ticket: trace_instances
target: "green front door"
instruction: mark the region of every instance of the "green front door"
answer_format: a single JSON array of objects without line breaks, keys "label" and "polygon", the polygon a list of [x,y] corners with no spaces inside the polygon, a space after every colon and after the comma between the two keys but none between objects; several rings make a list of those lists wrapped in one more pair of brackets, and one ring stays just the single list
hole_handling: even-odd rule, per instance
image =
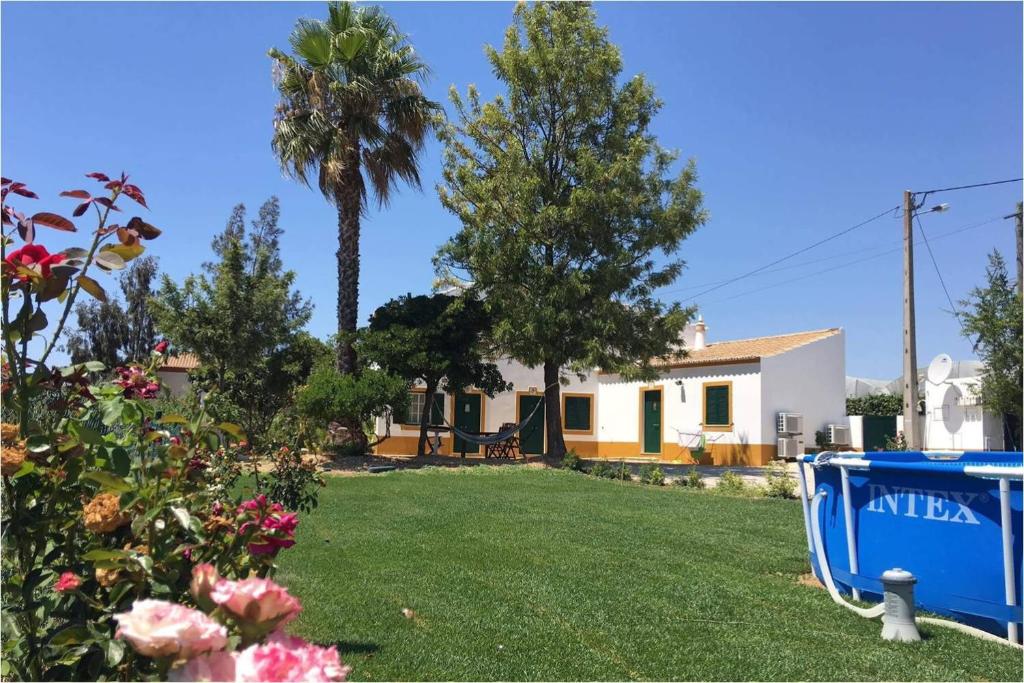
[{"label": "green front door", "polygon": [[649,390],[643,392],[643,452],[649,454],[661,454],[661,390]]},{"label": "green front door", "polygon": [[[539,455],[544,454],[545,412],[545,407],[541,405],[528,423],[520,432],[520,450],[522,454]],[[540,395],[520,395],[519,400],[519,412],[520,420],[525,419],[535,409],[538,404],[543,402],[544,397]]]},{"label": "green front door", "polygon": [[[460,394],[455,397],[455,405],[454,426],[467,433],[476,433],[482,431],[482,423],[481,418],[482,412],[481,394]],[[479,453],[479,445],[471,442],[466,442],[456,435],[454,442],[454,454],[464,453],[471,454]]]}]

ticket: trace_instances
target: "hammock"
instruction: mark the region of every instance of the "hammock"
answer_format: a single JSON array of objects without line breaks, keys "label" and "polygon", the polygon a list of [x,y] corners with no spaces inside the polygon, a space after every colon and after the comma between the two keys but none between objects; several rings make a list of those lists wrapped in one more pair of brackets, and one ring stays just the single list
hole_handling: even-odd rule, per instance
[{"label": "hammock", "polygon": [[521,430],[527,425],[544,403],[543,398],[535,406],[528,416],[517,424],[504,430],[492,435],[482,435],[466,432],[461,430],[450,423],[442,417],[442,421],[450,428],[453,433],[465,441],[471,443],[482,445],[491,445],[499,443],[508,439]]}]

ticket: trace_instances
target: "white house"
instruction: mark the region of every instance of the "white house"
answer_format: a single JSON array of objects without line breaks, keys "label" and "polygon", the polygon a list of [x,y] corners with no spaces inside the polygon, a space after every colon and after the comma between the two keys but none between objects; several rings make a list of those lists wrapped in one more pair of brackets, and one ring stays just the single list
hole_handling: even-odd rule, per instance
[{"label": "white house", "polygon": [[[938,375],[931,377],[928,369],[921,368],[918,372],[919,396],[923,403],[923,412],[919,423],[923,446],[926,450],[1000,450],[1004,448],[1003,426],[1001,417],[983,409],[979,394],[983,364],[976,360],[955,361],[942,354],[931,363],[945,370]],[[899,378],[889,381],[846,377],[847,396],[854,397],[881,393],[900,394],[903,379]],[[861,450],[865,448],[865,428],[862,416],[850,416],[852,447]],[[886,429],[892,434],[903,431],[903,416],[896,416]]]},{"label": "white house", "polygon": [[168,357],[157,370],[157,375],[162,385],[167,388],[173,397],[183,396],[187,392],[189,384],[188,372],[199,367],[199,359],[195,354],[187,353]]},{"label": "white house", "polygon": [[923,420],[924,442],[926,448],[932,450],[1000,450],[1004,449],[1002,418],[984,410],[980,397],[980,376],[984,368],[980,361],[950,361],[949,375],[941,382],[926,381],[923,393],[926,412]]},{"label": "white house", "polygon": [[[776,414],[789,411],[803,415],[805,441],[814,442],[814,432],[833,424],[845,424],[845,360],[844,333],[838,328],[721,342],[707,342],[704,322],[687,327],[682,337],[687,353],[659,364],[660,376],[651,383],[628,381],[615,374],[594,370],[581,381],[575,375],[562,390],[562,419],[566,446],[584,457],[653,459],[688,462],[702,440],[707,445],[702,462],[717,464],[761,465],[776,457]],[[513,390],[490,398],[472,390],[458,396],[435,395],[433,423],[446,421],[468,432],[498,432],[503,424],[517,423],[541,401],[543,389],[542,368],[528,368],[508,359],[498,362],[506,380],[513,384]],[[427,402],[421,387],[412,389],[406,424],[391,425],[391,436],[377,448],[379,454],[404,455],[415,454],[421,412]],[[523,453],[538,454],[545,452],[542,406],[521,433]],[[462,442],[449,434],[443,438],[440,453],[456,454],[462,451]],[[385,424],[380,420],[377,434],[383,434]],[[479,452],[469,444],[466,453]]]}]

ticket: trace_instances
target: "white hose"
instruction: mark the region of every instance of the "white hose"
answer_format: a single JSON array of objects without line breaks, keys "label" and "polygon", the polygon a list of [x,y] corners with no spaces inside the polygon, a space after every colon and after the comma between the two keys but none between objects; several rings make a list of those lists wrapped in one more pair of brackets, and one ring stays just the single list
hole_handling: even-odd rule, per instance
[{"label": "white hose", "polygon": [[[867,608],[861,608],[845,600],[841,595],[836,587],[832,577],[824,550],[819,520],[820,505],[826,494],[825,490],[814,494],[811,510],[812,521],[811,528],[815,553],[825,586],[833,601],[866,618],[875,618],[884,614],[885,607],[883,603]],[[1023,649],[1021,645],[982,630],[955,621],[919,616],[914,620],[919,623],[950,628],[983,639]]]},{"label": "white hose", "polygon": [[833,601],[866,618],[875,618],[881,616],[885,609],[884,602],[869,608],[861,608],[847,601],[843,598],[834,584],[825,554],[821,534],[820,526],[818,522],[820,505],[826,495],[824,491],[819,491],[814,496],[811,508],[811,516],[812,522],[811,527],[815,551],[821,571],[825,586]]}]

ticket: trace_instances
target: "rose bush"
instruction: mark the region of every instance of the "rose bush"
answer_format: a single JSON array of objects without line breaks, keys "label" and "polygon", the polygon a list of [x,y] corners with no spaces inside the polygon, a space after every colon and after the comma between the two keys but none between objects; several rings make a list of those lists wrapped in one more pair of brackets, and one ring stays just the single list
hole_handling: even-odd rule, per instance
[{"label": "rose bush", "polygon": [[155,660],[159,669],[173,680],[194,681],[343,681],[351,669],[343,665],[335,647],[324,648],[285,634],[279,628],[296,617],[301,609],[300,603],[281,586],[268,579],[252,578],[236,581],[223,579],[212,565],[202,563],[192,569],[191,594],[195,602],[210,613],[159,600],[136,601],[130,611],[114,616],[119,624],[117,637],[126,640],[137,653]]},{"label": "rose bush", "polygon": [[[73,221],[48,211],[27,215],[7,205],[8,197],[37,198],[24,184],[2,179],[0,256],[3,328],[2,518],[2,658],[0,676],[9,680],[132,680],[162,678],[187,663],[196,678],[231,673],[225,681],[289,670],[311,680],[337,678],[342,669],[335,653],[270,633],[298,613],[277,584],[264,583],[273,572],[276,553],[292,545],[298,518],[270,500],[258,497],[237,505],[222,481],[210,477],[210,464],[245,438],[237,425],[213,420],[201,408],[191,415],[161,412],[154,398],[162,391],[155,372],[170,348],[161,341],[146,361],[110,370],[95,362],[60,368],[48,363],[75,301],[82,291],[101,300],[107,296],[94,271],[110,272],[139,256],[160,231],[137,216],[122,225],[110,223],[124,196],[147,209],[143,192],[127,178],[90,173],[105,189],[98,196],[81,189],[60,193],[76,200],[75,219],[93,209],[98,219],[88,247],[52,252],[35,240],[38,226],[76,233]],[[51,326],[46,308],[57,306],[56,323]],[[209,616],[191,605],[212,609]],[[245,645],[226,653],[225,646]]]}]

